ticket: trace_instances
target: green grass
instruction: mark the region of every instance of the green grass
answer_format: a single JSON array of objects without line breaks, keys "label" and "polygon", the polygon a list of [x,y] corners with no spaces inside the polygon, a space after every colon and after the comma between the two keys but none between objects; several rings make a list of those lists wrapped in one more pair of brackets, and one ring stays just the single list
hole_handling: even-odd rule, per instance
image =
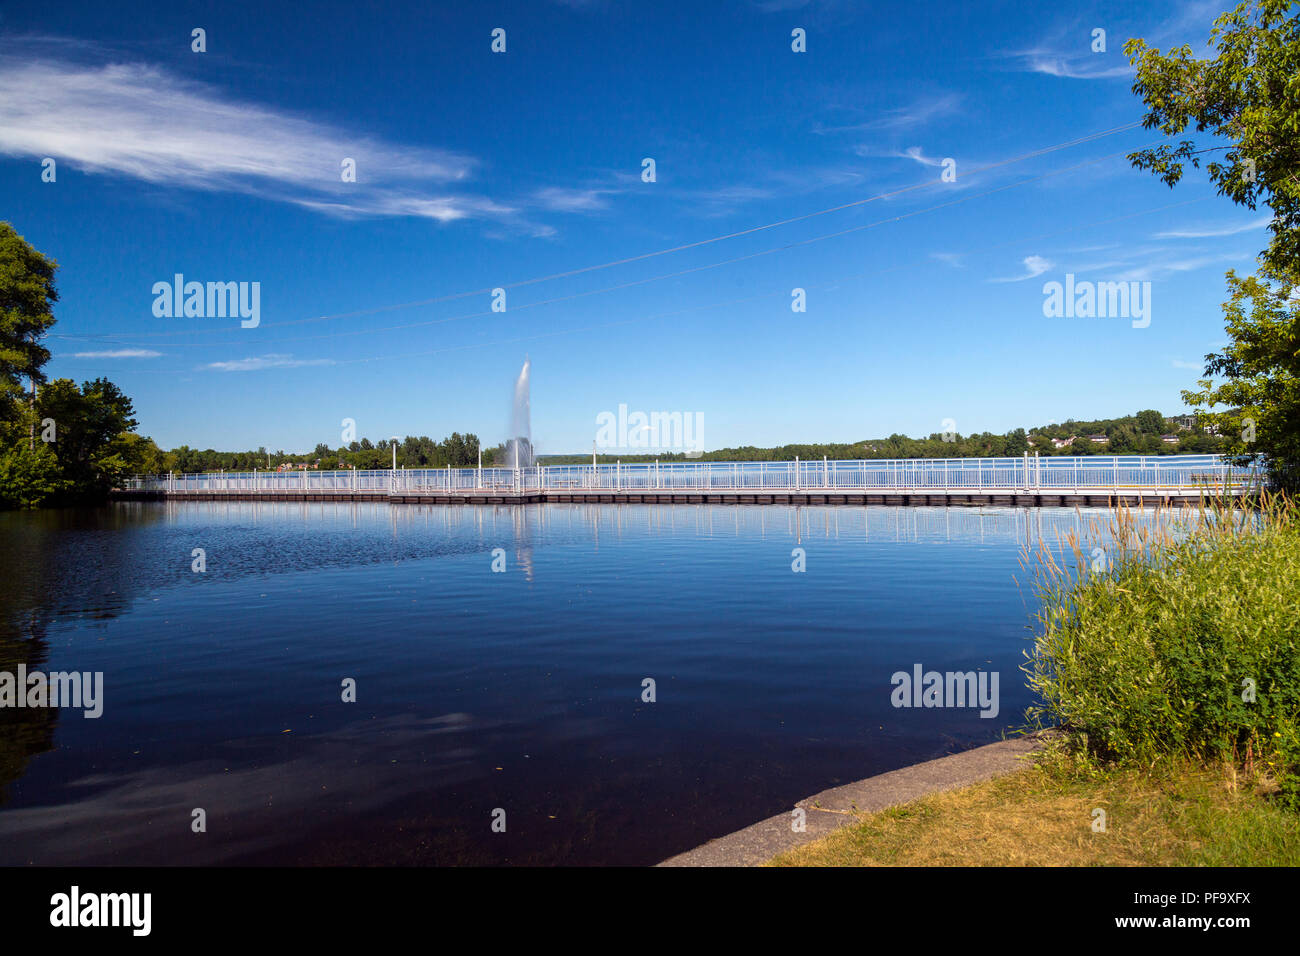
[{"label": "green grass", "polygon": [[[1293,814],[1280,807],[1267,791],[1245,785],[1229,771],[1212,772],[1190,762],[1163,766],[1157,773],[1118,769],[1099,773],[1089,768],[1050,762],[966,788],[936,794],[913,803],[872,814],[824,838],[772,859],[773,866],[1300,866],[1300,829]],[[1105,832],[1094,831],[1097,809],[1105,810]]]}]

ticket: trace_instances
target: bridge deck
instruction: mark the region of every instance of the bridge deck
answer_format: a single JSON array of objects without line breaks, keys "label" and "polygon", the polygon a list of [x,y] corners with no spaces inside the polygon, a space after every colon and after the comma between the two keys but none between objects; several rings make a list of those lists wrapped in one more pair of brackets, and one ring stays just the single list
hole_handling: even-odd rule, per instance
[{"label": "bridge deck", "polygon": [[1206,496],[1242,495],[1251,485],[1253,474],[1214,456],[1084,456],[1038,459],[1024,455],[1020,458],[738,462],[649,462],[578,465],[545,465],[516,468],[403,469],[320,471],[314,470],[170,475],[129,480],[117,497],[217,500],[381,500],[399,503],[671,502],[906,504],[1042,504],[1057,505],[1194,501]]},{"label": "bridge deck", "polygon": [[[1205,497],[1221,497],[1224,490],[1202,487],[1160,488],[1133,486],[1116,488],[1040,489],[1006,488],[962,489],[907,488],[873,489],[675,489],[643,488],[622,490],[567,488],[539,490],[475,489],[452,490],[411,488],[394,491],[305,490],[126,490],[115,492],[113,497],[124,500],[161,499],[199,501],[236,500],[286,501],[385,501],[398,504],[460,504],[611,503],[832,504],[944,505],[1105,506],[1112,504],[1141,505],[1195,503]],[[1229,489],[1229,497],[1241,497],[1245,489]]]}]

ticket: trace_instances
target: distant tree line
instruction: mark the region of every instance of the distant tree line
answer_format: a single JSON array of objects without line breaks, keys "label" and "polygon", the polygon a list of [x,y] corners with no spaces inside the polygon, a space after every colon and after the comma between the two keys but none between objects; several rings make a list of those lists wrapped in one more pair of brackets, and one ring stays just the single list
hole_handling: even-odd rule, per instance
[{"label": "distant tree line", "polygon": [[[1026,430],[1020,427],[1004,434],[984,432],[969,435],[936,433],[920,439],[896,433],[882,439],[868,439],[851,443],[822,443],[792,444],[765,448],[746,446],[719,449],[688,459],[684,453],[597,455],[598,462],[678,461],[689,460],[721,461],[790,461],[797,457],[806,461],[826,457],[835,460],[915,458],[1018,457],[1027,452],[1038,456],[1213,454],[1223,450],[1226,441],[1198,426],[1193,415],[1171,420],[1155,410],[1145,410],[1117,419],[1069,420]],[[541,456],[542,464],[572,464],[592,461],[590,455]],[[1091,436],[1106,436],[1106,442],[1092,442]],[[1166,435],[1175,436],[1177,441],[1164,441]]]},{"label": "distant tree line", "polygon": [[[393,459],[392,439],[364,439],[334,448],[319,442],[311,452],[293,453],[261,447],[255,450],[232,452],[194,449],[184,445],[161,454],[159,472],[197,473],[221,471],[251,472],[288,466],[327,470],[347,469],[376,470],[392,468]],[[480,443],[477,435],[454,432],[439,442],[425,436],[407,436],[396,444],[397,468],[463,468],[477,466]],[[483,466],[489,467],[500,450],[484,449]]]},{"label": "distant tree line", "polygon": [[[1020,428],[1001,434],[986,432],[968,435],[935,433],[921,439],[899,434],[851,443],[809,443],[767,447],[745,446],[717,449],[688,460],[685,453],[597,455],[598,462],[677,461],[783,461],[828,458],[841,460],[903,458],[1017,457],[1026,452],[1041,455],[1151,455],[1219,453],[1224,442],[1196,425],[1193,418],[1168,419],[1156,410],[1144,410],[1128,417],[1087,421],[1069,420],[1026,431]],[[284,466],[329,470],[347,469],[380,470],[393,467],[392,439],[362,439],[334,449],[319,442],[311,452],[293,453],[263,448],[235,453],[194,449],[184,445],[153,457],[160,472],[192,473],[275,469]],[[397,468],[475,468],[481,443],[476,435],[453,433],[439,443],[426,436],[408,436],[397,444]],[[511,456],[505,444],[483,449],[483,467],[512,467]],[[589,454],[540,456],[539,464],[574,464],[591,462]],[[1107,443],[1094,443],[1089,436],[1106,435]],[[1177,435],[1177,443],[1164,442],[1162,435]],[[1052,442],[1072,439],[1072,443],[1059,447]]]}]

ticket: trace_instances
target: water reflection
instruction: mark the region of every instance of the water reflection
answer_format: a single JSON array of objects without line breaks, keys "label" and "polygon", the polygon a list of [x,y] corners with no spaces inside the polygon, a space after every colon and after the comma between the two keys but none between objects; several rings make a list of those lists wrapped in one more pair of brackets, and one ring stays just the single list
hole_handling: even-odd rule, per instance
[{"label": "water reflection", "polygon": [[[46,670],[49,654],[47,632],[53,622],[71,617],[109,618],[119,613],[151,576],[132,570],[131,547],[162,514],[144,503],[126,503],[112,508],[46,510],[30,512],[0,512],[0,555],[4,556],[3,579],[0,583],[0,671],[16,674],[22,665],[28,673]],[[0,807],[8,801],[10,784],[23,774],[31,757],[52,749],[59,710],[51,708],[4,708],[0,710]]]},{"label": "water reflection", "polygon": [[[996,738],[1030,702],[1018,678],[1027,625],[1025,597],[1012,581],[1025,545],[1087,533],[1094,512],[1064,509],[820,506],[550,504],[542,507],[218,501],[123,503],[102,510],[0,514],[6,574],[0,588],[0,668],[104,670],[106,711],[99,721],[47,709],[0,711],[0,863],[649,863],[772,814],[811,792]],[[1001,715],[995,721],[957,710],[896,710],[889,705],[891,673],[916,661],[937,669],[995,668],[1003,674]],[[508,808],[509,838],[494,838],[487,822],[493,807]],[[206,808],[210,832],[191,840],[190,811]],[[807,573],[793,575],[789,553],[796,545],[808,551]],[[357,680],[358,703],[341,703],[340,680]],[[646,675],[658,681],[657,703],[639,699]],[[508,554],[507,574],[490,571],[495,548]],[[206,550],[207,572],[190,570],[194,547]]]}]

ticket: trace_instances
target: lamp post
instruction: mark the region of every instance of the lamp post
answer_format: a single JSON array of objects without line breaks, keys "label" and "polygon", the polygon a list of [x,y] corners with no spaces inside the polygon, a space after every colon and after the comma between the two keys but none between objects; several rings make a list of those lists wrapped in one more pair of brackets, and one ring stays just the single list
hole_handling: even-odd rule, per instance
[{"label": "lamp post", "polygon": [[396,447],[399,440],[397,436],[391,436],[392,446],[392,470],[390,474],[390,488],[396,489]]}]

